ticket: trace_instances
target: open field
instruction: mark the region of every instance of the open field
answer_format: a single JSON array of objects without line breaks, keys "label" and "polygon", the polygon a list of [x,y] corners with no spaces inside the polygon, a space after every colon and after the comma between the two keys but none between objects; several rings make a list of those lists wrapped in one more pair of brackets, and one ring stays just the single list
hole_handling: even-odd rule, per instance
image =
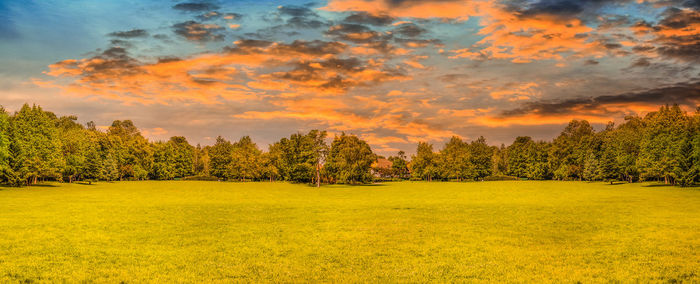
[{"label": "open field", "polygon": [[434,281],[513,281],[600,282],[613,280],[649,282],[700,281],[700,190],[635,184],[609,185],[603,183],[518,181],[510,182],[436,183],[409,182],[370,186],[325,186],[320,189],[283,183],[161,182],[108,182],[95,185],[66,184],[25,188],[0,188],[0,282],[15,281],[53,282],[59,281],[136,282],[244,281],[405,282]]}]

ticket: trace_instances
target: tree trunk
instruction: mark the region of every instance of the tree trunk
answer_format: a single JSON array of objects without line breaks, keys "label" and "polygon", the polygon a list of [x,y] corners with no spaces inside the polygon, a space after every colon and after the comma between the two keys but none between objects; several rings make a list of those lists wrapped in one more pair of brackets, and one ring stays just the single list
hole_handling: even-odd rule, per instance
[{"label": "tree trunk", "polygon": [[668,176],[664,176],[664,183],[667,184],[669,183],[668,178]]},{"label": "tree trunk", "polygon": [[319,188],[320,188],[320,164],[317,163],[316,170],[316,187]]},{"label": "tree trunk", "polygon": [[32,184],[37,184],[37,179],[39,178],[35,175],[33,178]]}]

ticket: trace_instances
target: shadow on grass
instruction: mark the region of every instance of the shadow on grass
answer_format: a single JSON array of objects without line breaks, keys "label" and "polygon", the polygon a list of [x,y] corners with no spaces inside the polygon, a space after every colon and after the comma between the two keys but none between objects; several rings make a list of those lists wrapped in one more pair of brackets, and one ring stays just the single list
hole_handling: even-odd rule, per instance
[{"label": "shadow on grass", "polygon": [[[373,183],[371,184],[323,184],[322,183],[321,188],[327,187],[338,188],[365,188],[380,187],[387,186],[387,184],[383,183]],[[316,185],[308,185],[311,187],[316,187]]]},{"label": "shadow on grass", "polygon": [[653,183],[651,184],[647,184],[642,186],[645,187],[664,187],[681,188],[685,188],[700,189],[700,184],[697,184],[685,186],[683,187],[670,184],[658,183]]},{"label": "shadow on grass", "polygon": [[52,184],[35,184],[33,185],[27,186],[31,188],[32,187],[59,187],[58,185]]}]

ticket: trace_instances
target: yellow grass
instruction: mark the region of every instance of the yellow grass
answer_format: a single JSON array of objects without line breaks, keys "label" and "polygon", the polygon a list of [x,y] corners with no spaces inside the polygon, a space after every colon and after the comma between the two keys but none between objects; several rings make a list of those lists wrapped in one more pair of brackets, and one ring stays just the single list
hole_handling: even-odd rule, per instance
[{"label": "yellow grass", "polygon": [[85,281],[108,282],[297,282],[301,281],[326,282],[482,282],[583,282],[634,281],[649,282],[700,281],[700,190],[639,184],[608,185],[603,183],[532,181],[451,183],[405,182],[371,186],[327,186],[320,188],[282,183],[239,183],[176,181],[166,182],[148,181],[105,183],[95,185],[65,184],[25,188],[0,188],[0,282],[74,282]]}]

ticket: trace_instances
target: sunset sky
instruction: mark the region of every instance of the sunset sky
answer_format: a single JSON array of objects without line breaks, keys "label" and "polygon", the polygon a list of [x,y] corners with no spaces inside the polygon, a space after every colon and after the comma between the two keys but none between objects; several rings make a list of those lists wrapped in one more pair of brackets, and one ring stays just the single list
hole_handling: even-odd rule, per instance
[{"label": "sunset sky", "polygon": [[511,143],[516,136],[529,135],[536,139],[552,139],[570,119],[587,119],[599,129],[608,121],[620,121],[626,114],[642,114],[667,103],[678,103],[691,112],[700,101],[700,0],[412,0],[246,1],[61,0],[33,1],[0,1],[0,105],[13,112],[26,102],[35,103],[59,115],[77,115],[82,123],[91,120],[104,127],[116,119],[132,119],[149,139],[160,140],[176,135],[186,136],[191,143],[213,144],[216,135],[235,140],[247,134],[262,147],[294,132],[318,129],[355,134],[367,140],[379,154],[392,154],[401,148],[412,153],[418,140],[441,144],[454,134],[468,140],[483,135],[490,144]]}]

